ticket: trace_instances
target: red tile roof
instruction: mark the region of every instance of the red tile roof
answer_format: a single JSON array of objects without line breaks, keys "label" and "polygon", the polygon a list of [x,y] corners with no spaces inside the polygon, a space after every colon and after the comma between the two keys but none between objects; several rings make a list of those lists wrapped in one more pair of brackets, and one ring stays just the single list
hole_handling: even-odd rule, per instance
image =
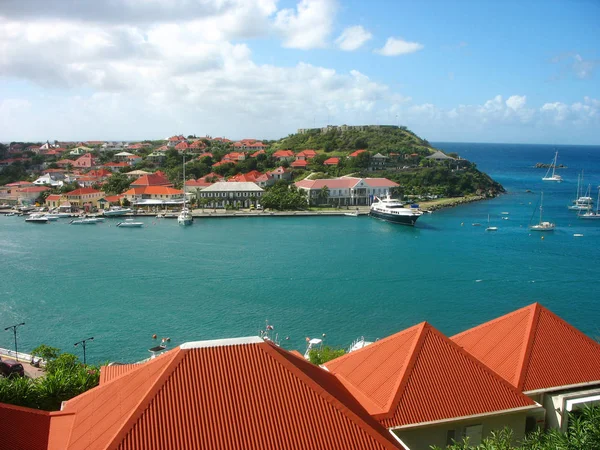
[{"label": "red tile roof", "polygon": [[291,150],[279,150],[275,152],[274,152],[272,156],[276,158],[285,158],[292,157],[294,156],[294,152]]},{"label": "red tile roof", "polygon": [[332,157],[330,158],[329,158],[322,163],[325,165],[338,165],[340,160],[336,157]]},{"label": "red tile roof", "polygon": [[371,418],[331,374],[271,344],[256,338],[242,338],[233,340],[209,341],[186,344],[137,367],[126,367],[108,370],[101,385],[65,403],[62,414],[73,413],[70,431],[51,427],[50,440],[60,431],[65,438],[64,450],[116,448],[134,450],[152,448],[255,449],[394,449],[401,448],[388,431]]},{"label": "red tile roof", "polygon": [[0,403],[0,447],[18,450],[47,450],[50,426],[51,417],[49,412],[32,409],[23,407]]},{"label": "red tile roof", "polygon": [[236,161],[226,160],[227,161],[223,160],[219,162],[213,164],[212,167],[218,167],[227,164],[234,164],[238,163]]},{"label": "red tile roof", "polygon": [[105,196],[104,198],[107,202],[112,203],[120,203],[120,202],[123,197],[122,193],[121,195]]},{"label": "red tile roof", "polygon": [[87,195],[92,194],[101,194],[102,192],[92,188],[86,187],[87,188],[82,188],[63,194],[68,197],[71,196]]},{"label": "red tile roof", "polygon": [[42,192],[46,191],[50,189],[49,187],[39,186],[35,186],[33,187],[27,187],[18,189],[19,194],[20,193],[33,193]]},{"label": "red tile roof", "polygon": [[177,150],[184,150],[189,148],[189,143],[188,145],[187,141],[183,141],[176,145],[175,148]]},{"label": "red tile roof", "polygon": [[341,381],[365,408],[387,428],[411,425],[527,407],[535,407],[535,403],[427,323],[423,322],[372,344],[364,348],[328,362],[324,365]]},{"label": "red tile roof", "polygon": [[384,178],[364,178],[363,180],[371,187],[397,187],[400,185],[388,179]]},{"label": "red tile roof", "polygon": [[265,154],[265,152],[262,148],[261,150],[259,150],[251,154],[250,157],[254,158],[262,154]]},{"label": "red tile roof", "polygon": [[362,149],[354,151],[350,155],[349,153],[349,157],[356,157],[360,154],[366,152],[367,150]]},{"label": "red tile roof", "polygon": [[122,194],[123,196],[140,195],[171,195],[171,196],[183,194],[183,190],[179,190],[171,187],[163,186],[136,186],[126,191]]},{"label": "red tile roof", "polygon": [[600,344],[596,342],[539,304],[535,303],[453,336],[452,340],[462,347],[520,390],[524,392],[589,382],[600,382]]},{"label": "red tile roof", "polygon": [[129,164],[125,162],[111,162],[103,165],[105,166],[103,167],[129,167]]},{"label": "red tile roof", "polygon": [[46,202],[54,201],[58,201],[60,200],[62,196],[59,194],[51,194],[46,198]]},{"label": "red tile roof", "polygon": [[135,181],[131,185],[132,187],[145,186],[173,186],[173,184],[164,176],[160,173],[157,172],[153,174],[142,175]]},{"label": "red tile roof", "polygon": [[308,163],[306,160],[296,160],[289,165],[292,167],[300,167],[302,168],[307,167]]}]

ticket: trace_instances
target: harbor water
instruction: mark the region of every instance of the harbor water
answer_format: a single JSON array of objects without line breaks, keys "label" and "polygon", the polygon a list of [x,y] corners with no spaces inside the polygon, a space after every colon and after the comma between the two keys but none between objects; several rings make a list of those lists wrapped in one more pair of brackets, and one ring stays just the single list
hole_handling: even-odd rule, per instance
[{"label": "harbor water", "polygon": [[[258,217],[196,220],[192,227],[180,227],[174,219],[143,218],[145,228],[118,229],[118,217],[97,225],[71,226],[65,218],[45,225],[26,224],[22,217],[0,217],[0,328],[25,321],[18,331],[19,350],[28,351],[42,342],[78,354],[75,342],[94,335],[87,347],[87,361],[98,363],[109,361],[133,362],[147,357],[153,334],[171,338],[171,346],[187,341],[256,335],[268,319],[285,348],[303,350],[305,338],[326,336],[326,342],[336,346],[348,346],[356,337],[380,338],[426,320],[448,336],[537,300],[590,336],[600,336],[600,299],[596,285],[600,279],[600,221],[583,221],[567,208],[576,195],[578,173],[585,168],[585,188],[591,182],[594,201],[600,181],[600,146],[557,146],[558,162],[569,167],[558,171],[564,183],[542,182],[546,170],[533,168],[536,162],[551,163],[555,146],[437,143],[436,147],[471,160],[506,187],[506,195],[422,216],[414,229],[365,217]],[[534,208],[544,190],[544,219],[557,223],[552,233],[529,232],[529,223],[540,219]],[[12,331],[0,335],[0,347],[13,348]],[[485,232],[489,217],[497,232]]]}]

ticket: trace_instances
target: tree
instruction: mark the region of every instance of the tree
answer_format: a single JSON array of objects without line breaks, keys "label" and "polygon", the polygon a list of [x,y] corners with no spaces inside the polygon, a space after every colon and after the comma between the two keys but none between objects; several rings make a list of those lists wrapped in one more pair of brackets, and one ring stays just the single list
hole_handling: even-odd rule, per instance
[{"label": "tree", "polygon": [[120,194],[129,188],[131,182],[129,178],[125,174],[119,173],[113,173],[108,179],[103,186],[103,189],[105,193],[112,195]]},{"label": "tree", "polygon": [[324,346],[320,348],[314,348],[309,351],[309,361],[316,365],[321,365],[329,361],[344,355],[346,353],[344,349],[339,349],[328,346]]},{"label": "tree", "polygon": [[327,203],[329,196],[330,192],[328,187],[325,184],[319,191],[317,197],[320,201],[320,203]]}]

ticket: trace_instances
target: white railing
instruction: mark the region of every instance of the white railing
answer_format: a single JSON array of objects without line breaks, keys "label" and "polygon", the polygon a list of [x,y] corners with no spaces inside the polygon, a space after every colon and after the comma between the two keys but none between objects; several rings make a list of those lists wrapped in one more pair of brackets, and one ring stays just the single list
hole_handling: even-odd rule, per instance
[{"label": "white railing", "polygon": [[17,353],[13,350],[2,348],[0,348],[0,356],[4,356],[16,359],[20,362],[31,363],[35,361],[37,364],[38,360],[41,366],[45,366],[46,362],[40,358],[27,353],[19,352]]}]

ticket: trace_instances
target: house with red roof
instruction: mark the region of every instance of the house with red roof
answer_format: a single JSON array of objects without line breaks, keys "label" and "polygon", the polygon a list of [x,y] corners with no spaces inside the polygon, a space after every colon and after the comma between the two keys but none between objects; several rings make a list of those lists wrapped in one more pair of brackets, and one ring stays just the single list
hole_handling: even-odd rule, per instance
[{"label": "house with red roof", "polygon": [[187,141],[183,141],[179,143],[173,147],[180,153],[181,153],[189,148],[189,143],[188,145]]},{"label": "house with red roof", "polygon": [[352,158],[356,157],[362,153],[364,153],[368,151],[364,149],[360,149],[353,152],[348,155],[348,158]]},{"label": "house with red roof", "polygon": [[289,181],[291,181],[292,177],[292,176],[291,172],[282,166],[278,167],[272,171],[267,172],[267,175],[272,179],[273,183],[280,180]]},{"label": "house with red roof", "polygon": [[123,162],[112,162],[105,164],[101,167],[108,169],[112,172],[117,172],[122,169],[130,167],[129,163]]},{"label": "house with red roof", "polygon": [[45,205],[49,208],[58,208],[61,204],[62,202],[66,201],[66,197],[65,199],[61,194],[50,194],[47,198],[46,196]]},{"label": "house with red roof", "polygon": [[308,160],[314,158],[317,154],[315,150],[311,149],[307,149],[300,152],[296,155],[296,160]]},{"label": "house with red roof", "polygon": [[87,169],[91,169],[96,167],[96,160],[91,153],[87,153],[81,156],[73,162],[73,167],[76,168]]},{"label": "house with red roof", "polygon": [[534,303],[453,336],[451,340],[468,352],[520,391],[543,405],[546,410],[546,426],[566,430],[569,411],[575,410],[589,404],[600,404],[600,343],[584,334],[538,303]]},{"label": "house with red roof", "polygon": [[297,160],[291,163],[289,167],[301,169],[306,169],[308,165],[308,161],[305,159],[297,159]]},{"label": "house with red roof", "polygon": [[228,164],[233,164],[233,165],[237,164],[237,161],[227,160],[222,160],[218,162],[213,164],[212,165],[213,168],[222,166]]},{"label": "house with red roof", "polygon": [[246,153],[244,152],[231,152],[223,156],[222,161],[232,161],[236,162],[245,160],[246,158]]},{"label": "house with red roof", "polygon": [[203,150],[206,148],[206,144],[201,140],[196,140],[189,145],[189,149],[195,151],[199,150]]},{"label": "house with red roof", "polygon": [[259,178],[263,174],[257,170],[253,170],[245,174],[238,174],[234,176],[229,178],[227,181],[234,182],[251,182],[255,183],[258,177]]},{"label": "house with red roof", "polygon": [[156,173],[143,175],[129,185],[133,188],[137,187],[154,186],[160,186],[173,187],[173,183],[171,183],[167,177],[162,172],[158,171]]},{"label": "house with red roof", "polygon": [[328,166],[338,166],[340,161],[341,160],[337,157],[333,157],[326,159],[323,163],[323,165]]},{"label": "house with red roof", "polygon": [[286,160],[290,161],[294,159],[294,152],[291,150],[278,150],[272,154],[273,158],[274,158],[279,161],[283,161]]},{"label": "house with red roof", "polygon": [[183,201],[183,191],[169,186],[155,185],[147,185],[133,187],[121,194],[125,198],[131,202],[139,206],[153,206],[173,204],[181,204]]},{"label": "house with red roof", "polygon": [[261,149],[249,155],[251,158],[255,158],[262,154],[266,154],[265,150]]},{"label": "house with red roof", "polygon": [[429,324],[423,322],[326,363],[324,367],[340,381],[372,417],[399,437],[406,447],[412,450],[428,449],[432,446],[446,447],[454,439],[461,441],[462,437],[469,437],[469,443],[476,446],[493,432],[508,426],[513,430],[515,441],[525,436],[527,417],[544,418],[543,408]]},{"label": "house with red roof", "polygon": [[172,148],[182,142],[187,142],[187,140],[183,135],[179,135],[177,136],[173,136],[168,139],[167,146],[170,148]]},{"label": "house with red roof", "polygon": [[72,206],[80,208],[88,208],[89,206],[97,208],[99,207],[99,200],[103,199],[105,193],[89,187],[85,187],[74,190],[64,194],[65,199],[69,202]]},{"label": "house with red roof", "polygon": [[[347,206],[370,205],[373,201],[374,197],[383,197],[389,195],[394,188],[400,187],[397,183],[385,178],[366,178],[342,177],[341,178],[312,180],[305,179],[295,183],[297,188],[306,191],[308,197],[313,204],[321,200],[329,204],[334,204],[342,206]],[[327,200],[321,197],[324,187],[327,187],[328,193]]]},{"label": "house with red roof", "polygon": [[18,203],[25,204],[30,204],[34,202],[42,193],[49,190],[51,188],[44,186],[33,186],[31,187],[24,187],[15,189],[13,194],[16,198]]},{"label": "house with red roof", "polygon": [[74,161],[69,159],[62,159],[57,161],[56,162],[57,166],[61,168],[66,168],[69,166],[74,166]]}]

